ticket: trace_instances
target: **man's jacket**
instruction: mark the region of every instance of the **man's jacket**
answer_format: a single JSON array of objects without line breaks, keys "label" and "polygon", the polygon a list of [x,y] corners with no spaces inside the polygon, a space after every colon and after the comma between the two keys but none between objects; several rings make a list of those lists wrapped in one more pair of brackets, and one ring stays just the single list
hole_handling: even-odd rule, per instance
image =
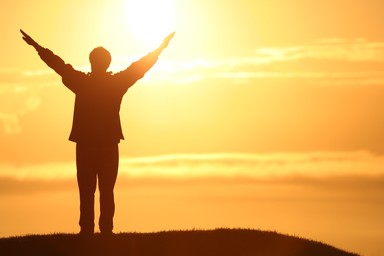
[{"label": "man's jacket", "polygon": [[66,64],[60,57],[52,53],[49,49],[41,48],[38,52],[42,60],[51,68],[62,77],[63,84],[76,94],[72,128],[69,139],[74,142],[92,146],[106,146],[118,143],[124,137],[122,131],[119,112],[122,99],[128,88],[145,75],[145,74],[156,62],[158,58],[157,54],[151,53],[139,60],[131,64],[127,69],[115,74],[109,72],[96,76],[92,73],[84,73],[73,68],[70,64]]}]

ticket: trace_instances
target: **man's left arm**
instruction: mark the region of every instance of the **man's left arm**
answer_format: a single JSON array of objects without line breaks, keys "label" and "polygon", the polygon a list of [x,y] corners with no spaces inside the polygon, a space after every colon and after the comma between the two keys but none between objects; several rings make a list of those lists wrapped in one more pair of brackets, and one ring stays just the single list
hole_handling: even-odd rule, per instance
[{"label": "man's left arm", "polygon": [[125,86],[129,86],[126,89],[132,85],[138,80],[142,78],[149,69],[153,67],[153,66],[157,61],[159,56],[162,52],[168,45],[170,41],[173,37],[175,33],[176,32],[173,32],[166,37],[158,48],[148,54],[137,61],[133,62],[128,68],[116,74],[117,77],[122,77],[124,81],[123,82]]}]

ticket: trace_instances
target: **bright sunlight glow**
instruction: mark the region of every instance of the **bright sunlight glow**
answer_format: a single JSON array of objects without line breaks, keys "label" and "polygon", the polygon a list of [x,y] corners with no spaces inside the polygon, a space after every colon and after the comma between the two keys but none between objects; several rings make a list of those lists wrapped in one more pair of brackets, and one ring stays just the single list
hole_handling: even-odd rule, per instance
[{"label": "bright sunlight glow", "polygon": [[126,0],[126,19],[130,27],[142,44],[152,46],[159,43],[167,35],[175,30],[174,7],[172,0]]}]

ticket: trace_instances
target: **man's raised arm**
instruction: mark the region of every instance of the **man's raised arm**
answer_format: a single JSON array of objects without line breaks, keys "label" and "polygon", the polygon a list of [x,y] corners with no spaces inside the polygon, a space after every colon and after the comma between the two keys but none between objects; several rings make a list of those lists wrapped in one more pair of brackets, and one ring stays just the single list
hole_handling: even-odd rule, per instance
[{"label": "man's raised arm", "polygon": [[128,68],[116,74],[116,76],[120,77],[120,78],[124,79],[125,83],[126,89],[132,85],[138,80],[142,78],[149,69],[157,62],[158,58],[161,53],[168,45],[170,41],[173,37],[175,35],[175,31],[174,33],[170,33],[167,37],[165,37],[161,45],[156,49],[148,54],[137,61],[132,63]]},{"label": "man's raised arm", "polygon": [[21,34],[22,33],[23,37],[22,37],[25,42],[30,45],[34,47],[43,61],[58,74],[62,76],[66,74],[70,73],[74,70],[71,65],[65,63],[60,57],[56,55],[50,50],[41,46],[26,33],[22,30],[20,29]]},{"label": "man's raised arm", "polygon": [[174,32],[170,33],[167,37],[165,37],[162,43],[156,50],[151,53],[154,54],[158,56],[160,55],[163,50],[167,47],[171,39],[174,37],[175,33],[176,32]]}]

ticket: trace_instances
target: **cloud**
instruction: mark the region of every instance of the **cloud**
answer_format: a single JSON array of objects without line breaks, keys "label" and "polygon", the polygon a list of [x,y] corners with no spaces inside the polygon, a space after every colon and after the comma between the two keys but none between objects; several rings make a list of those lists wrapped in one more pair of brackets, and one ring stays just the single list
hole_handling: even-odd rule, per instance
[{"label": "cloud", "polygon": [[[370,69],[372,65],[380,66],[384,65],[384,42],[372,42],[365,39],[352,39],[331,38],[327,39],[320,39],[309,44],[278,47],[261,47],[257,49],[250,56],[227,59],[218,59],[214,60],[202,59],[175,61],[160,61],[149,74],[152,79],[144,80],[144,83],[158,82],[164,80],[172,83],[189,84],[208,79],[231,79],[235,81],[245,80],[249,81],[257,79],[311,79],[315,80],[314,84],[323,85],[384,85],[384,73],[381,68]],[[361,63],[365,63],[357,71],[355,66]],[[341,68],[346,70],[340,71]]]},{"label": "cloud", "polygon": [[352,39],[352,40],[336,38],[329,39],[321,39],[311,44],[286,47],[269,47],[257,49],[254,61],[256,63],[265,64],[284,61],[295,61],[303,59],[332,60],[340,60],[358,62],[364,61],[379,62],[384,62],[384,42],[370,42],[365,39]]},{"label": "cloud", "polygon": [[301,71],[293,72],[280,72],[272,71],[274,72],[267,71],[255,72],[233,71],[227,72],[217,72],[214,77],[223,79],[242,80],[246,80],[249,82],[262,79],[266,79],[293,80],[293,79],[310,81],[314,85],[331,86],[329,85],[340,86],[348,85],[359,86],[365,86],[369,85],[382,86],[384,85],[384,72],[320,72],[299,72]]},{"label": "cloud", "polygon": [[76,171],[76,167],[74,162],[52,162],[54,163],[30,164],[24,165],[20,165],[0,164],[0,177],[4,177],[13,178],[21,180],[27,180],[25,179],[36,180],[60,180],[72,178]]},{"label": "cloud", "polygon": [[[214,177],[229,178],[239,177],[244,178],[258,178],[300,176],[307,177],[319,177],[359,175],[374,177],[384,175],[384,156],[371,154],[364,151],[357,151],[353,152],[324,152],[290,153],[246,154],[239,153],[191,154],[185,154],[165,155],[149,157],[120,158],[120,174],[133,178],[172,178],[181,179]],[[19,179],[41,179],[50,180],[71,178],[76,172],[75,162],[58,162],[54,163],[22,165],[18,166],[1,164],[0,177],[13,177]]]},{"label": "cloud", "polygon": [[[193,154],[185,154],[163,155],[150,157],[120,158],[120,174],[133,178],[173,178],[180,179],[215,177],[222,178],[258,178],[300,176],[307,177],[334,177],[354,175],[373,176],[384,175],[384,156],[371,154],[364,151],[357,151],[353,152],[324,152],[290,153],[249,154],[237,153]],[[0,176],[5,177],[12,177],[20,179],[66,179],[74,176],[76,168],[74,162],[57,162],[52,163],[15,166],[2,164]]]},{"label": "cloud", "polygon": [[207,177],[223,177],[227,178],[240,177],[256,178],[277,177],[284,177],[294,175],[313,177],[321,177],[351,175],[364,175],[372,176],[384,174],[384,157],[373,155],[362,151],[360,152],[323,152],[301,153],[261,154],[206,154],[170,155],[129,159],[122,159],[120,162],[120,173],[134,177],[145,177],[149,176],[160,177],[192,178]]},{"label": "cloud", "polygon": [[[0,97],[4,99],[0,109],[0,122],[3,126],[5,134],[13,134],[21,132],[20,120],[24,115],[28,113],[37,110],[41,102],[39,95],[31,94],[27,93],[27,95],[23,95],[23,100],[15,104],[15,101],[17,101],[17,97],[10,97],[9,95],[5,95],[8,97]],[[16,93],[20,93],[17,90]],[[5,105],[8,103],[8,106]]]},{"label": "cloud", "polygon": [[45,180],[43,179],[20,179],[8,177],[0,177],[0,196],[9,195],[29,195],[39,193],[48,193],[64,191],[72,190],[76,191],[76,182],[73,178],[72,180],[68,179]]},{"label": "cloud", "polygon": [[38,89],[55,84],[55,79],[60,82],[60,77],[55,74],[55,72],[47,67],[46,69],[32,70],[7,69],[0,69],[0,95],[6,93],[13,93],[22,92],[26,90],[34,89],[38,88]]},{"label": "cloud", "polygon": [[13,114],[3,113],[0,112],[0,122],[2,123],[5,134],[11,134],[18,133],[22,130],[21,129],[19,121],[19,117],[17,114]]},{"label": "cloud", "polygon": [[56,75],[56,74],[53,70],[46,68],[48,69],[38,70],[27,70],[23,72],[23,75],[27,77],[34,77],[38,76],[36,77],[51,75]]},{"label": "cloud", "polygon": [[[382,194],[384,187],[384,156],[376,156],[363,152],[314,152],[312,153],[251,154],[201,154],[169,155],[135,158],[123,158],[120,162],[118,188],[181,187],[194,185],[213,186],[222,186],[261,187],[303,188],[310,189],[316,196],[316,191],[322,191],[321,196],[340,197],[353,195],[358,198],[366,196],[382,198]],[[76,171],[74,162],[62,162],[33,165],[13,166],[2,165],[0,176],[0,195],[37,193],[58,192],[72,190],[76,190]]]},{"label": "cloud", "polygon": [[37,110],[41,103],[40,95],[46,86],[50,86],[55,83],[53,80],[44,78],[43,80],[38,77],[53,73],[49,70],[29,71],[23,72],[19,70],[3,69],[0,72],[0,127],[2,124],[5,134],[13,134],[21,132],[20,119],[26,114]]}]

